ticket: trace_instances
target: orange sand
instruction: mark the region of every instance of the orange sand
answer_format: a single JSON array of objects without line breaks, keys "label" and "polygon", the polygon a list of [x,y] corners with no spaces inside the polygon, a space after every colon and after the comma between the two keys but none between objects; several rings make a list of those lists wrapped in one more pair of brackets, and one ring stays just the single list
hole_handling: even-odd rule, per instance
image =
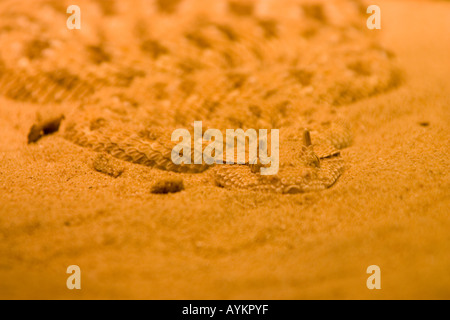
[{"label": "orange sand", "polygon": [[[449,175],[450,65],[450,3],[442,1],[378,1],[382,11],[382,28],[381,33],[384,44],[395,52],[406,75],[406,82],[399,89],[343,107],[355,127],[355,144],[342,152],[349,168],[334,187],[323,192],[294,195],[243,193],[204,186],[198,181],[189,182],[184,192],[167,195],[153,195],[149,191],[160,171],[126,163],[126,170],[118,180],[91,170],[91,164],[96,154],[55,136],[44,137],[37,145],[26,145],[26,136],[39,107],[0,98],[0,298],[84,299],[89,298],[207,299],[302,299],[319,298],[357,299],[450,298],[450,179]],[[82,272],[82,291],[66,289],[66,267],[73,264],[80,265]],[[372,264],[381,266],[382,290],[367,290],[365,269]]]}]

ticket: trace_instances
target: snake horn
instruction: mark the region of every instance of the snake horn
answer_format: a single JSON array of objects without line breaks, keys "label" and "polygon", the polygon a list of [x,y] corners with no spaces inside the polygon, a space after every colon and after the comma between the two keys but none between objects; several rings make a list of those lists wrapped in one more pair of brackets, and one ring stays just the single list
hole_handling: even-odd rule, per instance
[{"label": "snake horn", "polygon": [[303,141],[305,146],[307,147],[311,145],[311,139],[309,130],[305,129],[303,135]]}]

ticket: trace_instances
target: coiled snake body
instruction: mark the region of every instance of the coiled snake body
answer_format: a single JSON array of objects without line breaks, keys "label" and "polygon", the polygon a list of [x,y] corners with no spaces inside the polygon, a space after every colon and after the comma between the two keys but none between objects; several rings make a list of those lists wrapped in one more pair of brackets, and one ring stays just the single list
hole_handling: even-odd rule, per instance
[{"label": "coiled snake body", "polygon": [[175,165],[170,156],[174,143],[170,139],[172,128],[191,128],[193,121],[203,121],[206,128],[231,129],[280,129],[280,168],[277,175],[261,176],[257,164],[231,165],[215,165],[212,169],[217,184],[226,188],[292,193],[322,190],[334,184],[345,168],[339,150],[350,145],[352,138],[348,125],[342,123],[341,106],[387,91],[401,82],[393,61],[393,54],[383,48],[365,27],[365,16],[358,1],[346,0],[317,1],[305,0],[216,0],[212,1],[192,0],[115,1],[87,0],[77,1],[82,13],[81,30],[66,29],[68,1],[42,0],[22,6],[17,1],[4,1],[0,6],[0,94],[12,100],[42,105],[64,106],[65,114],[63,136],[74,143],[101,152],[106,152],[119,159],[175,172],[200,173],[209,168],[207,164]]}]

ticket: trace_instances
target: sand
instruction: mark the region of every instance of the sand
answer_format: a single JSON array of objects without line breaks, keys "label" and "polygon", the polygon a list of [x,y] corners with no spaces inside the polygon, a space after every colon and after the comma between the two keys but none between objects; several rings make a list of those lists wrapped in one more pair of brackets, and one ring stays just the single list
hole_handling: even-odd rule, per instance
[{"label": "sand", "polygon": [[[405,82],[397,89],[341,107],[355,128],[354,144],[341,152],[349,167],[333,187],[321,192],[292,195],[284,195],[244,192],[214,188],[198,179],[187,180],[184,192],[156,195],[149,192],[156,179],[164,174],[158,170],[126,163],[124,173],[116,179],[91,169],[97,153],[77,146],[56,135],[46,136],[35,145],[27,145],[27,134],[41,106],[0,98],[0,286],[0,298],[77,299],[407,299],[450,299],[450,196],[449,157],[450,84],[448,80],[450,43],[450,3],[443,1],[378,1],[382,11],[382,28],[379,32],[383,43],[394,52],[405,75]],[[82,290],[67,290],[66,285],[68,265],[79,265],[82,273]],[[367,266],[376,264],[381,268],[381,290],[367,290]]]}]

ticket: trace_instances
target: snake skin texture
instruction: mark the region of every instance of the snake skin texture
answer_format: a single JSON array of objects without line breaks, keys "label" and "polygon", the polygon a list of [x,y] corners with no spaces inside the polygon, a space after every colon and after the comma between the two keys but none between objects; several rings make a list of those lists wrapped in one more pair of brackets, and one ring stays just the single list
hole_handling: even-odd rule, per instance
[{"label": "snake skin texture", "polygon": [[[98,152],[106,152],[119,159],[164,170],[182,173],[199,173],[211,171],[217,185],[224,188],[289,193],[319,191],[332,186],[346,168],[339,151],[352,143],[350,127],[340,113],[340,107],[393,89],[401,83],[400,73],[395,65],[394,54],[381,46],[375,36],[365,26],[365,9],[358,0],[152,0],[109,1],[95,0],[76,1],[82,12],[81,30],[69,30],[66,26],[68,1],[38,0],[22,5],[17,1],[1,1],[0,10],[0,95],[16,101],[40,105],[66,106],[61,135],[71,142]],[[274,176],[261,176],[258,164],[226,165],[189,164],[175,165],[171,160],[171,151],[176,142],[170,141],[172,131],[177,128],[192,129],[193,121],[202,121],[204,128],[233,129],[280,129],[280,171]]]}]

